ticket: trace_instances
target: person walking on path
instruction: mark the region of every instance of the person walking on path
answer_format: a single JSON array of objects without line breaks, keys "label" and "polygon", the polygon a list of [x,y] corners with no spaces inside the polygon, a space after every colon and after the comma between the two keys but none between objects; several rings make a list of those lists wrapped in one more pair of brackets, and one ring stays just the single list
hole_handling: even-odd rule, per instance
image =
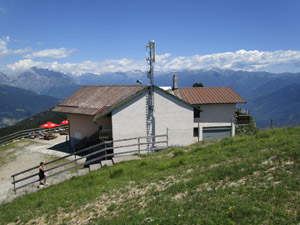
[{"label": "person walking on path", "polygon": [[[40,163],[39,172],[39,183],[40,181],[39,185],[40,183],[39,187],[42,187],[44,185],[48,186],[50,184],[46,183],[46,177],[45,173],[44,162],[42,162]],[[42,182],[44,179],[44,183]]]}]

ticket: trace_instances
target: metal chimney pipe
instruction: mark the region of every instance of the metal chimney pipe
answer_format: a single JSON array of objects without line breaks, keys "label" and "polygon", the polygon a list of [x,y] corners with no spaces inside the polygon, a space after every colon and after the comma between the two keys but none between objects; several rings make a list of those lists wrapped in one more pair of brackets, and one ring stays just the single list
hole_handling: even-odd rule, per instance
[{"label": "metal chimney pipe", "polygon": [[171,90],[175,90],[178,89],[178,78],[176,74],[174,74],[173,77],[173,89]]}]

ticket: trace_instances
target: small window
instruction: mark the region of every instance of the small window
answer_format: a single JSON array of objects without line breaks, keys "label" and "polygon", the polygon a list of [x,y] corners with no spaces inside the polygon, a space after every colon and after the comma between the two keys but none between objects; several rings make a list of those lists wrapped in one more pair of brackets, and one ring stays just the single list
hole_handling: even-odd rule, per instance
[{"label": "small window", "polygon": [[194,137],[198,137],[199,135],[199,129],[198,128],[194,128]]},{"label": "small window", "polygon": [[194,118],[200,118],[200,109],[198,108],[194,108]]}]

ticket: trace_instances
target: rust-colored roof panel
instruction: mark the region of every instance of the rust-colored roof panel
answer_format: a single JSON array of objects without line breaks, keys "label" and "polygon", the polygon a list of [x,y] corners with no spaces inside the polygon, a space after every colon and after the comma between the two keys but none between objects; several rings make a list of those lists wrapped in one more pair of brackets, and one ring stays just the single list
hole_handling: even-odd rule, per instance
[{"label": "rust-colored roof panel", "polygon": [[242,103],[246,103],[246,101],[237,94],[232,88],[228,87],[193,87],[191,88],[179,88],[175,90],[171,91],[171,93],[184,100],[194,105],[201,104],[215,104]]},{"label": "rust-colored roof panel", "polygon": [[[72,113],[76,114],[93,115],[98,118],[102,115],[104,115],[129,100],[149,87],[148,85],[92,85],[83,87],[54,108],[53,111],[58,112]],[[231,87],[194,87],[192,88],[179,88],[175,90],[170,90],[169,92],[179,98],[192,105],[205,104],[238,103],[246,103]]]},{"label": "rust-colored roof panel", "polygon": [[91,115],[95,115],[99,113],[102,113],[119,104],[143,90],[149,86],[145,85],[91,85],[89,86],[84,86],[68,98],[54,108],[53,111],[60,112],[82,114]]}]

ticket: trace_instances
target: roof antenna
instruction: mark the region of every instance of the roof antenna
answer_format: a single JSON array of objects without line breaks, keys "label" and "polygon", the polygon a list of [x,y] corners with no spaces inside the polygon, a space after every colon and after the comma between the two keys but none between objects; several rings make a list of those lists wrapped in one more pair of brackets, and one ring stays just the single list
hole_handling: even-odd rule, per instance
[{"label": "roof antenna", "polygon": [[153,39],[151,42],[150,40],[146,46],[146,60],[150,66],[150,70],[147,72],[147,76],[150,80],[150,87],[148,96],[147,119],[146,125],[147,139],[147,148],[149,152],[150,143],[151,141],[151,152],[155,147],[155,128],[154,107],[154,65],[153,65],[155,61],[155,42]]}]

